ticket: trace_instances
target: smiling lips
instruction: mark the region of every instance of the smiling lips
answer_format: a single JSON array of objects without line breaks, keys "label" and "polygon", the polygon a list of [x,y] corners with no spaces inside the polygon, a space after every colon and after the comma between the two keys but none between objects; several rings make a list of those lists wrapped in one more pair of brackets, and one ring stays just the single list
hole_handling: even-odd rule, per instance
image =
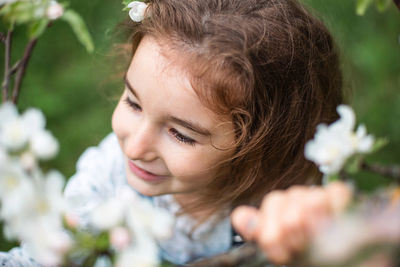
[{"label": "smiling lips", "polygon": [[131,172],[141,179],[148,182],[159,182],[166,179],[167,177],[168,176],[164,176],[156,175],[145,170],[137,166],[130,160],[128,160],[128,165]]}]

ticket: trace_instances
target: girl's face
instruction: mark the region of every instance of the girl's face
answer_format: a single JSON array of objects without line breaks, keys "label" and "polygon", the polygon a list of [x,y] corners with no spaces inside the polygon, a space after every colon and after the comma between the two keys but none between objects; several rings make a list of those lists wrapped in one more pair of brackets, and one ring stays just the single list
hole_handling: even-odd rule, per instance
[{"label": "girl's face", "polygon": [[216,176],[217,170],[214,166],[231,155],[233,150],[227,148],[231,147],[234,141],[233,124],[229,121],[220,119],[209,109],[202,104],[190,84],[188,76],[176,62],[180,55],[161,48],[153,38],[145,37],[141,42],[134,56],[126,75],[124,92],[114,112],[112,120],[112,127],[117,136],[126,161],[127,180],[130,185],[142,194],[150,196],[165,194],[185,194],[201,189],[212,179]]}]

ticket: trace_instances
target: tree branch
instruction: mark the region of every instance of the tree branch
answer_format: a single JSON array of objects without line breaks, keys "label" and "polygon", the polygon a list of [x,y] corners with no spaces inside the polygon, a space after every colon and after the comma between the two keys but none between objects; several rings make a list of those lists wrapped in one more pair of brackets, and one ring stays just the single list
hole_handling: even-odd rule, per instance
[{"label": "tree branch", "polygon": [[[11,48],[13,32],[12,30],[8,31],[4,41],[5,45],[5,58],[4,73],[4,77],[2,87],[3,88],[2,92],[2,96],[3,102],[7,101],[9,98],[8,94],[11,75],[10,69],[11,55]],[[4,35],[1,37],[4,38]]]},{"label": "tree branch", "polygon": [[13,91],[12,98],[13,103],[17,103],[20,91],[21,86],[26,70],[28,63],[32,53],[32,51],[35,46],[37,42],[37,39],[34,39],[30,41],[26,47],[23,58],[22,59],[18,68],[16,75],[15,80]]},{"label": "tree branch", "polygon": [[384,166],[376,164],[369,164],[365,162],[362,162],[361,164],[361,168],[364,170],[368,171],[387,177],[392,178],[398,182],[400,182],[400,166],[394,166],[396,165],[390,166]]}]

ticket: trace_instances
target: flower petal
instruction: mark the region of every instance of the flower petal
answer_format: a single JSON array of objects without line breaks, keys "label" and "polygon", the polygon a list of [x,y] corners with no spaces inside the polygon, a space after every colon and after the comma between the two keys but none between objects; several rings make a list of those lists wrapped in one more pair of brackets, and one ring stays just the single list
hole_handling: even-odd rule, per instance
[{"label": "flower petal", "polygon": [[147,5],[146,3],[137,1],[133,1],[126,6],[132,10],[129,11],[129,15],[132,20],[136,22],[139,22],[143,20]]}]

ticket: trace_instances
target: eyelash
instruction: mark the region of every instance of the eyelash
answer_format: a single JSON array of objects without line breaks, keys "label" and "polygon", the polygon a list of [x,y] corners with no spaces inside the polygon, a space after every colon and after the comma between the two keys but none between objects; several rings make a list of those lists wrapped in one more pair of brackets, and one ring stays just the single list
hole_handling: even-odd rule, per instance
[{"label": "eyelash", "polygon": [[142,110],[140,106],[136,103],[130,100],[129,97],[126,97],[124,100],[125,103],[129,106],[136,111],[140,111]]},{"label": "eyelash", "polygon": [[[195,145],[196,141],[182,134],[175,129],[173,128],[172,127],[169,131],[174,137],[178,142],[179,142],[193,146]],[[124,102],[134,110],[137,111],[141,111],[142,109],[138,104],[130,100],[129,97],[124,98]]]},{"label": "eyelash", "polygon": [[172,128],[168,131],[175,137],[175,139],[182,143],[187,144],[193,146],[195,145],[195,140],[192,139],[184,135],[183,135],[176,130],[177,129]]}]

